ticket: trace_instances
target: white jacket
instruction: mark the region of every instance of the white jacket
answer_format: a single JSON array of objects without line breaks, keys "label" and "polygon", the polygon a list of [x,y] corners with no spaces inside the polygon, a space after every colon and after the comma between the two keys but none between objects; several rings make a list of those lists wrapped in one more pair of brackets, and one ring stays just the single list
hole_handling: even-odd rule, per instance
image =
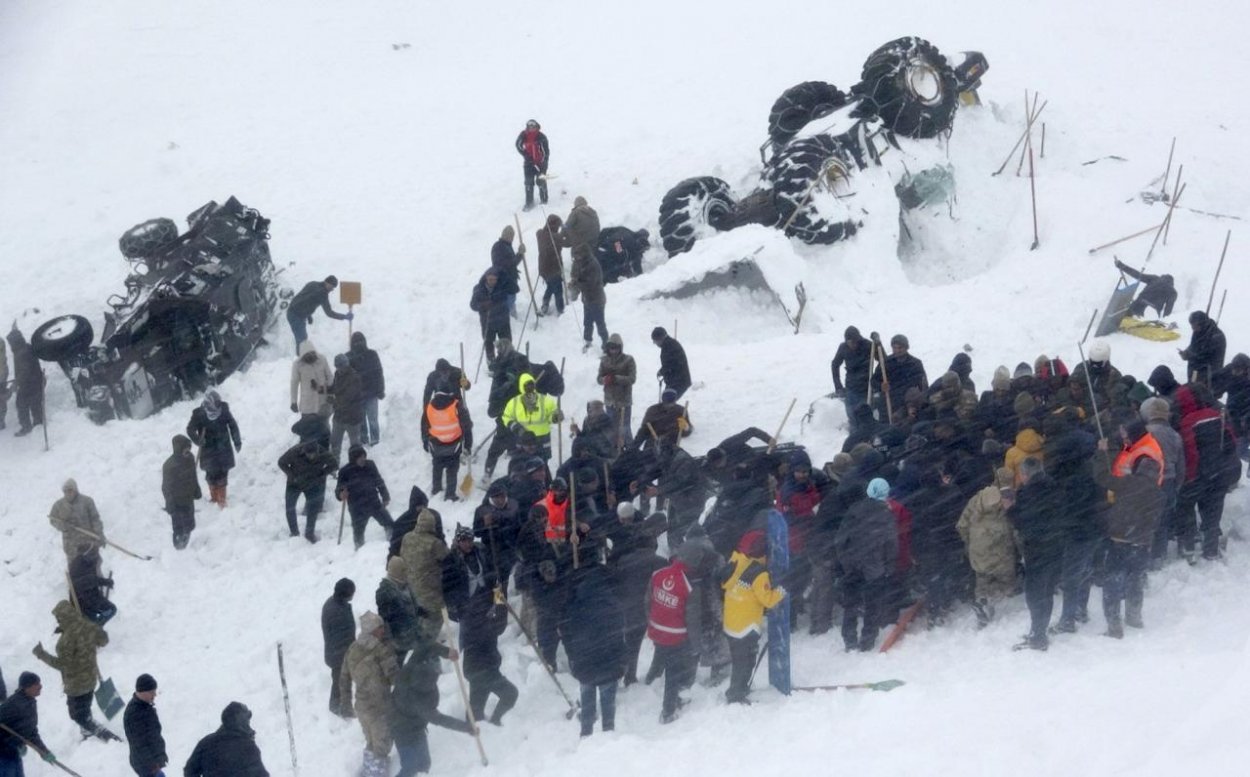
[{"label": "white jacket", "polygon": [[[330,413],[329,391],[333,381],[333,374],[325,357],[317,353],[311,341],[305,340],[299,346],[299,356],[292,365],[290,384],[290,400],[301,414],[321,414],[328,417]],[[306,358],[309,354],[313,355],[311,359]]]}]

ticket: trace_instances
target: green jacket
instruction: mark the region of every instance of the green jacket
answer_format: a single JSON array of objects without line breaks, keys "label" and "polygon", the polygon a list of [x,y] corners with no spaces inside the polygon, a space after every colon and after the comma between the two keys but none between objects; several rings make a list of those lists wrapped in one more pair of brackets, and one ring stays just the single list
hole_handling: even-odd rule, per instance
[{"label": "green jacket", "polygon": [[[349,648],[343,662],[340,672],[340,702],[342,710],[355,710],[357,715],[363,714],[384,717],[389,713],[391,688],[399,669],[395,648],[388,640],[376,638],[372,633],[362,632]],[[355,687],[355,698],[353,706],[353,683]]]},{"label": "green jacket", "polygon": [[90,693],[95,690],[99,674],[96,658],[97,649],[108,644],[109,638],[104,630],[81,615],[69,601],[62,600],[54,607],[53,614],[57,621],[60,634],[57,642],[55,655],[49,653],[40,645],[35,648],[34,655],[42,661],[60,672],[66,695],[72,697]]},{"label": "green jacket", "polygon": [[77,531],[73,527],[84,529],[102,538],[105,536],[102,522],[93,500],[84,494],[77,493],[73,502],[64,497],[56,501],[50,510],[49,519],[53,527],[62,532],[63,547],[66,554],[71,559],[90,547],[102,544]]},{"label": "green jacket", "polygon": [[442,563],[449,553],[449,548],[436,529],[434,513],[424,508],[419,514],[415,529],[403,538],[400,555],[405,565],[408,588],[420,608],[432,615],[440,615],[444,605],[442,581]]}]

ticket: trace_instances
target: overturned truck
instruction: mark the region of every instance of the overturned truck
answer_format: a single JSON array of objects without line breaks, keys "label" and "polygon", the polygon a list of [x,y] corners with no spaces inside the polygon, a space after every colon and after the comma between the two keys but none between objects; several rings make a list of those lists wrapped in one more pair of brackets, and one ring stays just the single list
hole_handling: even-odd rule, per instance
[{"label": "overturned truck", "polygon": [[80,315],[61,315],[40,325],[30,339],[36,357],[59,364],[71,382],[76,400],[98,424],[113,418],[143,418],[179,400],[207,390],[246,365],[291,292],[280,285],[268,248],[269,220],[232,197],[222,204],[211,201],[187,216],[188,230],[181,235],[172,219],[151,219],[124,232],[118,246],[132,268],[125,281],[125,293],[110,296],[100,343],[93,345],[94,333],[88,318]]},{"label": "overturned truck", "polygon": [[[768,122],[769,138],[759,150],[764,165],[758,189],[739,199],[725,180],[707,176],[685,179],[667,193],[660,204],[660,238],[670,257],[689,250],[699,238],[748,224],[771,225],[808,244],[830,244],[854,234],[863,224],[853,206],[855,174],[881,164],[883,155],[899,147],[898,138],[933,139],[949,133],[959,103],[976,104],[976,90],[989,64],[980,52],[966,52],[962,63],[954,68],[934,45],[918,37],[904,37],[883,45],[867,58],[859,81],[846,93],[829,83],[808,81],[787,89],[773,105]],[[938,164],[918,171],[900,170],[894,187],[903,212],[944,200],[954,186],[950,167]]]}]

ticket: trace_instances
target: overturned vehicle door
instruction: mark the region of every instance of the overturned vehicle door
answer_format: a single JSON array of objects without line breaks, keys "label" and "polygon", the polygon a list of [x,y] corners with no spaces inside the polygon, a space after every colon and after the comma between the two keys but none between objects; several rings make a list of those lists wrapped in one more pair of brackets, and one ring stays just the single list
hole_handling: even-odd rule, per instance
[{"label": "overturned vehicle door", "polygon": [[128,230],[119,242],[123,255],[132,263],[125,294],[111,297],[100,344],[92,345],[94,334],[87,318],[77,315],[60,316],[42,324],[31,336],[32,349],[41,360],[58,362],[70,380],[79,406],[86,408],[94,421],[101,423],[112,418],[141,418],[223,382],[231,373],[245,367],[291,291],[280,286],[268,251],[268,220],[232,197],[220,206],[212,201],[188,216],[189,231],[179,236],[172,220],[156,218]]}]

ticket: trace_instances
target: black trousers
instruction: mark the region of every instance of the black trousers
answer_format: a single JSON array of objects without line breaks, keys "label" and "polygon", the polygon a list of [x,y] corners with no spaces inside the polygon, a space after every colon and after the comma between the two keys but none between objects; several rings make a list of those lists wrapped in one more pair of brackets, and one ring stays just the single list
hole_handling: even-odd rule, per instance
[{"label": "black trousers", "polygon": [[296,506],[301,495],[305,496],[306,532],[306,537],[310,539],[314,537],[315,524],[324,502],[325,488],[324,481],[308,489],[301,489],[288,483],[285,490],[285,505],[286,517],[291,536],[299,535]]},{"label": "black trousers", "polygon": [[542,204],[548,203],[548,194],[547,181],[539,176],[543,174],[537,167],[530,162],[527,161],[523,163],[525,184],[526,204],[533,205],[533,190],[536,182],[538,187],[540,196],[540,200]]},{"label": "black trousers", "polygon": [[329,706],[329,711],[337,715],[341,714],[340,693],[340,674],[344,655],[334,665],[330,667],[331,675],[331,684]]},{"label": "black trousers", "polygon": [[1175,518],[1181,550],[1188,553],[1194,551],[1198,530],[1202,535],[1202,551],[1204,556],[1209,558],[1217,556],[1219,552],[1220,527],[1226,492],[1217,482],[1194,482],[1181,487]]},{"label": "black trousers", "polygon": [[455,494],[458,486],[457,482],[460,463],[459,446],[454,446],[451,456],[436,456],[432,457],[433,467],[433,484],[431,495],[439,493],[445,490],[446,494],[451,495]]},{"label": "black trousers", "polygon": [[16,391],[15,404],[20,429],[28,429],[43,423],[43,388],[29,391],[25,391],[20,388]]},{"label": "black trousers", "polygon": [[185,548],[190,534],[196,527],[194,502],[186,506],[177,506],[169,509],[172,526],[173,544],[176,549]]},{"label": "black trousers", "polygon": [[1031,636],[1045,639],[1053,611],[1055,593],[1059,582],[1063,566],[1061,553],[1051,553],[1038,558],[1025,557],[1025,573],[1024,592],[1031,619]]},{"label": "black trousers", "polygon": [[680,692],[694,683],[697,667],[698,657],[693,651],[689,639],[678,645],[673,646],[655,645],[655,657],[663,672],[665,684],[663,694],[662,715],[667,716],[674,714],[678,708]]},{"label": "black trousers", "polygon": [[490,670],[476,673],[468,677],[469,687],[469,703],[476,720],[480,723],[485,717],[485,705],[492,694],[499,698],[490,716],[491,722],[498,723],[502,718],[516,703],[519,693],[517,687],[512,683],[496,668]]},{"label": "black trousers", "polygon": [[729,648],[731,659],[731,671],[730,682],[726,697],[731,703],[745,700],[749,694],[751,675],[755,667],[760,637],[758,633],[752,632],[740,638],[728,637]]},{"label": "black trousers", "polygon": [[365,530],[370,519],[376,520],[389,535],[394,525],[394,520],[384,506],[379,501],[369,505],[354,506],[349,502],[348,511],[351,517],[353,536],[356,549],[364,544]]}]

